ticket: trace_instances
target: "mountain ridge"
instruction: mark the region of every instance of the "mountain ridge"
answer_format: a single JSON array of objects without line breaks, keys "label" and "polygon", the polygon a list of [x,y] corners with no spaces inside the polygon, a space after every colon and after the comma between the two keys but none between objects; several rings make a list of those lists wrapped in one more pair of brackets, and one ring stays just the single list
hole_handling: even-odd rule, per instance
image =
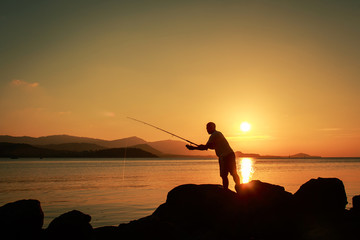
[{"label": "mountain ridge", "polygon": [[[170,140],[165,140],[150,142],[144,140],[144,139],[134,136],[120,139],[110,140],[106,140],[94,138],[80,137],[63,134],[64,135],[52,135],[40,137],[32,137],[26,136],[16,137],[8,135],[0,135],[0,142],[18,143],[22,143],[29,144],[35,146],[39,146],[43,147],[45,145],[59,144],[80,143],[95,144],[101,147],[110,148],[125,148],[134,147],[138,145],[148,145],[149,147],[142,146],[143,150],[147,151],[146,149],[150,150],[150,148],[154,148],[153,152],[159,151],[164,155],[175,155],[198,156],[202,156],[215,155],[210,152],[204,151],[190,151],[184,147],[186,143],[182,141]],[[66,149],[69,150],[74,150],[72,149]]]},{"label": "mountain ridge", "polygon": [[45,145],[56,144],[79,143],[89,143],[99,145],[103,147],[109,148],[118,147],[125,147],[133,145],[146,143],[146,141],[140,138],[134,136],[120,139],[112,140],[107,140],[95,138],[83,137],[74,136],[63,134],[61,135],[53,135],[37,137],[23,136],[18,137],[7,135],[0,135],[0,142],[20,143],[24,143],[32,145]]},{"label": "mountain ridge", "polygon": [[60,150],[48,149],[34,146],[29,144],[21,143],[14,143],[0,142],[0,157],[3,158],[44,158],[42,157],[51,158],[65,158],[69,157],[74,158],[123,158],[157,158],[160,157],[156,155],[138,148],[109,148],[90,151],[76,151]]},{"label": "mountain ridge", "polygon": [[[61,135],[52,135],[39,137],[21,136],[0,135],[0,142],[15,143],[23,143],[31,145],[35,147],[44,148],[51,150],[76,151],[74,152],[102,150],[114,148],[137,148],[160,157],[205,157],[216,158],[214,151],[190,151],[185,148],[185,142],[176,140],[164,140],[149,142],[141,138],[135,136],[119,139],[111,140],[97,139],[99,138],[80,137],[63,134]],[[267,155],[262,155],[255,153],[243,153],[240,151],[235,151],[236,157],[248,157],[265,159],[278,158],[321,158],[321,156],[314,156],[304,153],[299,153],[287,156]]]}]

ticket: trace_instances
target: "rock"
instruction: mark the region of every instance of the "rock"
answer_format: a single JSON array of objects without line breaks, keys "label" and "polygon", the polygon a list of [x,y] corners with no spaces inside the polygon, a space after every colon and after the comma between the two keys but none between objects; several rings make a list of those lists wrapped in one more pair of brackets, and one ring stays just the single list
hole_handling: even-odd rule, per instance
[{"label": "rock", "polygon": [[352,200],[353,204],[353,208],[351,208],[355,211],[360,213],[360,195],[357,195],[353,197]]},{"label": "rock", "polygon": [[258,180],[254,180],[247,184],[241,184],[240,189],[238,193],[241,206],[240,224],[239,229],[242,229],[239,232],[250,238],[270,239],[276,236],[277,239],[293,239],[294,228],[294,224],[293,220],[290,216],[292,205],[293,195],[285,190],[284,187],[262,182]]},{"label": "rock", "polygon": [[145,217],[131,222],[127,224],[120,224],[119,228],[121,239],[145,239],[152,240],[150,239],[159,240],[166,240],[170,239],[174,240],[183,239],[187,239],[184,234],[178,226],[170,222],[164,221],[153,215]]},{"label": "rock", "polygon": [[4,233],[13,235],[13,239],[48,239],[55,240],[59,239],[80,240],[154,239],[159,240],[166,239],[179,240],[196,239],[203,240],[241,239],[245,240],[274,239],[293,239],[298,240],[327,239],[359,239],[360,231],[358,227],[360,223],[359,209],[360,205],[360,196],[354,196],[353,201],[353,209],[345,210],[347,202],[343,183],[337,178],[320,178],[313,179],[302,185],[294,195],[286,191],[283,187],[255,180],[237,187],[238,193],[225,189],[221,186],[208,184],[202,185],[188,184],[179,186],[171,190],[168,194],[166,202],[160,205],[152,215],[124,224],[93,229],[90,223],[90,216],[75,210],[64,214],[54,219],[49,225],[44,234],[41,234],[43,215],[39,202],[35,200],[25,200],[7,204],[0,208],[1,238]]},{"label": "rock", "polygon": [[205,236],[211,236],[215,239],[217,239],[221,236],[229,238],[233,237],[234,231],[238,225],[238,219],[240,207],[240,204],[237,193],[224,189],[219,185],[202,185],[188,184],[179,186],[173,189],[168,193],[166,202],[160,206],[154,213],[153,216],[157,217],[160,221],[168,223],[177,227],[181,233],[182,239],[192,238],[189,236],[196,236],[200,239]]},{"label": "rock", "polygon": [[187,185],[182,185],[175,188],[168,193],[166,203],[155,211],[154,215],[159,217],[160,219],[172,222],[186,226],[195,224],[198,226],[202,224],[207,226],[211,225],[215,226],[229,218],[234,218],[237,214],[236,210],[237,210],[239,206],[237,195],[232,191],[223,189],[220,185],[199,185],[189,184]]},{"label": "rock", "polygon": [[185,232],[184,236],[191,235],[213,237],[210,239],[237,238],[240,236],[247,238],[252,236],[265,237],[270,234],[284,232],[283,226],[287,226],[289,222],[287,218],[282,218],[288,211],[292,198],[292,194],[285,191],[283,187],[257,181],[253,181],[247,184],[241,184],[239,194],[222,188],[220,185],[197,185],[191,184],[178,186],[169,192],[167,198],[166,203],[162,205],[152,215],[157,217],[162,221],[169,222],[179,227]]},{"label": "rock", "polygon": [[360,195],[357,195],[352,198],[353,206],[350,210],[349,213],[352,218],[357,221],[360,222]]},{"label": "rock", "polygon": [[124,239],[124,237],[122,233],[119,228],[120,227],[112,226],[106,226],[102,227],[96,228],[94,230],[94,236],[96,240],[111,240]]},{"label": "rock", "polygon": [[44,215],[39,200],[20,200],[15,202],[14,202],[3,205],[0,209],[0,231],[1,235],[9,236],[9,239],[39,239],[42,232],[42,228],[44,219]]},{"label": "rock", "polygon": [[345,207],[347,203],[347,199],[344,186],[341,180],[334,178],[319,178],[315,179],[312,179],[302,185],[294,195],[294,213],[292,217],[296,219],[296,222],[301,239],[352,239],[346,236],[350,231],[350,229],[346,227],[345,220],[346,214]]},{"label": "rock", "polygon": [[160,205],[152,215],[131,222],[127,224],[123,224],[119,225],[119,231],[110,228],[113,235],[110,239],[116,239],[114,235],[119,235],[123,239],[171,239],[175,240],[182,239],[219,239],[213,234],[215,229],[219,230],[224,225],[224,221],[227,223],[229,219],[236,216],[236,208],[234,212],[233,206],[237,204],[237,194],[229,190],[225,190],[219,185],[202,185],[188,184],[176,187],[168,193],[166,203]]},{"label": "rock", "polygon": [[51,222],[46,230],[46,238],[55,240],[59,239],[76,240],[85,240],[94,239],[92,226],[90,224],[91,216],[76,210],[74,210],[63,214],[56,218]]},{"label": "rock", "polygon": [[252,207],[251,211],[255,210],[260,211],[268,210],[273,211],[275,207],[277,211],[284,206],[289,204],[293,197],[291,193],[285,191],[284,187],[267,183],[262,182],[258,180],[254,180],[249,183],[240,185],[240,190],[238,194],[242,203],[247,205],[246,206],[247,211],[249,207]]},{"label": "rock", "polygon": [[316,179],[312,179],[307,182],[300,187],[298,191],[294,194],[294,198],[297,209],[305,213],[320,214],[325,214],[329,216],[334,215],[343,214],[347,203],[347,198],[344,186],[342,181],[336,178],[318,178]]}]

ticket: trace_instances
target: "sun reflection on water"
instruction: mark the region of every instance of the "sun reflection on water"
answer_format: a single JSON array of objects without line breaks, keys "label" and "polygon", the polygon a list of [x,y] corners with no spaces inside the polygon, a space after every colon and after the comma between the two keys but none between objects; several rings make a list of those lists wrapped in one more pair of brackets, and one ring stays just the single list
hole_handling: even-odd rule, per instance
[{"label": "sun reflection on water", "polygon": [[254,171],[253,164],[254,162],[252,158],[241,158],[240,165],[240,170],[242,183],[247,183],[250,181],[255,170]]}]

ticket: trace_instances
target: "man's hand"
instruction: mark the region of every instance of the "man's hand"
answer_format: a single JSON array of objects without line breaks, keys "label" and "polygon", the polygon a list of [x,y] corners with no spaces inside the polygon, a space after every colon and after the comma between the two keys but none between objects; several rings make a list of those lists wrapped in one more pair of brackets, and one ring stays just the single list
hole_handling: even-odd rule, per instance
[{"label": "man's hand", "polygon": [[197,147],[190,145],[186,145],[186,148],[190,150],[193,150]]}]

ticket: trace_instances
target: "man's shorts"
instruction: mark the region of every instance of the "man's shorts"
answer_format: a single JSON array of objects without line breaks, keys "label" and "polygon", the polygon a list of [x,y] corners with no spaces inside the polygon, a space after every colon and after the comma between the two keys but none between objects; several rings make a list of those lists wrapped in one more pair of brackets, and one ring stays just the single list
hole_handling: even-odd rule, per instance
[{"label": "man's shorts", "polygon": [[219,158],[220,174],[221,177],[227,177],[229,173],[234,176],[237,172],[236,166],[235,155],[234,153],[231,153],[227,155]]}]

